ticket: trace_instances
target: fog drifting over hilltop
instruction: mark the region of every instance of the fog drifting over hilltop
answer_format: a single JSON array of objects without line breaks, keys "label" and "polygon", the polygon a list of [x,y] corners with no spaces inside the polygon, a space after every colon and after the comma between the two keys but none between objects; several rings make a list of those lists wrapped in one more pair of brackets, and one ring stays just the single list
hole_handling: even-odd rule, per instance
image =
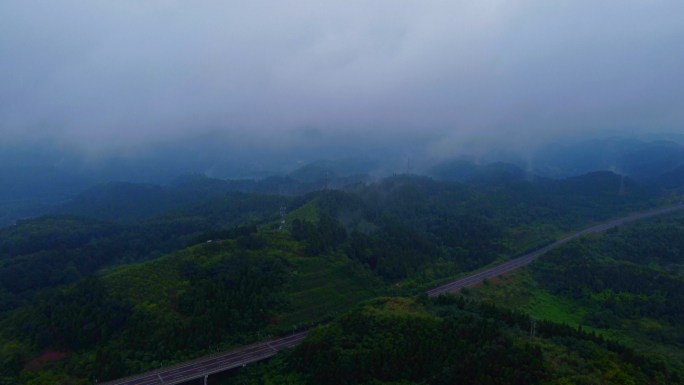
[{"label": "fog drifting over hilltop", "polygon": [[221,140],[243,148],[267,149],[342,144],[348,145],[413,144],[441,153],[503,143],[514,148],[535,145],[555,138],[599,129],[682,132],[684,124],[684,1],[399,1],[291,2],[269,1],[230,2],[222,1],[8,1],[0,2],[0,141],[52,141],[98,151],[114,151],[192,139]]}]

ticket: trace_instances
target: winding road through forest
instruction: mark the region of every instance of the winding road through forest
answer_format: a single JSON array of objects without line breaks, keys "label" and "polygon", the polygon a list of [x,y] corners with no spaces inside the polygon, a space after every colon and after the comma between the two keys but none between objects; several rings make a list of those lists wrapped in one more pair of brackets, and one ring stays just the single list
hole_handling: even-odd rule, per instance
[{"label": "winding road through forest", "polygon": [[[307,336],[307,331],[258,343],[224,352],[203,357],[145,373],[104,383],[108,385],[131,385],[176,384],[194,379],[202,378],[206,379],[208,375],[241,366],[273,356],[280,350],[298,344]],[[462,287],[477,284],[485,278],[492,278],[516,269],[531,262],[547,251],[584,234],[600,232],[622,224],[626,222],[683,209],[684,205],[680,204],[666,208],[654,210],[609,221],[578,232],[559,240],[536,251],[448,282],[427,291],[428,296],[435,296],[448,292],[459,291]]]}]

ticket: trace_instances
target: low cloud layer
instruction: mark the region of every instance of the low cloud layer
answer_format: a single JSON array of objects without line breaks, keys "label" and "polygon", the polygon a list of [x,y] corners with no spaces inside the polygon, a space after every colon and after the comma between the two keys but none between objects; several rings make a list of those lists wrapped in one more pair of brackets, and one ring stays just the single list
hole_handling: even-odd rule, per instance
[{"label": "low cloud layer", "polygon": [[9,1],[0,2],[0,140],[51,140],[97,149],[116,149],[216,135],[229,142],[256,147],[292,147],[321,144],[421,143],[438,153],[488,143],[535,144],[569,134],[600,129],[620,129],[644,131],[683,131],[684,115],[684,1],[399,1],[395,0],[327,2],[313,1],[104,1]]}]

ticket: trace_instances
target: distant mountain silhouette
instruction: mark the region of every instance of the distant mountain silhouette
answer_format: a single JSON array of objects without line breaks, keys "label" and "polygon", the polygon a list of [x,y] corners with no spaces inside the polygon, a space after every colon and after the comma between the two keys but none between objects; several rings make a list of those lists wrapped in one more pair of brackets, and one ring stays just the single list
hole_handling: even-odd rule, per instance
[{"label": "distant mountain silhouette", "polygon": [[50,165],[6,165],[0,166],[0,226],[12,224],[17,219],[39,215],[47,211],[54,205],[71,198],[94,184],[93,182],[86,178]]},{"label": "distant mountain silhouette", "polygon": [[684,165],[684,146],[671,141],[661,140],[648,142],[636,139],[626,138],[605,139],[585,141],[571,145],[552,144],[544,147],[533,155],[530,163],[534,173],[539,175],[556,178],[563,178],[598,171],[610,171],[629,176],[637,180],[646,181],[654,178],[679,166]]},{"label": "distant mountain silhouette", "polygon": [[289,177],[302,182],[313,182],[327,179],[331,180],[348,176],[369,174],[372,170],[378,166],[377,162],[372,160],[360,158],[352,158],[340,160],[320,160],[305,165],[289,174]]},{"label": "distant mountain silhouette", "polygon": [[653,180],[653,184],[658,187],[666,189],[679,189],[684,190],[684,166],[681,166],[660,175]]},{"label": "distant mountain silhouette", "polygon": [[[324,182],[319,181],[310,183],[298,181],[289,177],[270,177],[260,180],[224,180],[207,177],[201,174],[192,174],[177,178],[169,185],[160,185],[124,182],[114,182],[97,185],[77,195],[73,199],[52,211],[53,213],[82,215],[100,219],[121,222],[129,222],[145,219],[172,209],[220,196],[232,192],[255,193],[277,195],[299,195],[325,188]],[[368,176],[360,175],[334,179],[329,183],[328,188],[340,188],[347,185],[368,180]]]},{"label": "distant mountain silhouette", "polygon": [[519,167],[513,164],[501,162],[497,162],[484,165],[478,165],[467,160],[459,159],[444,162],[437,165],[428,170],[428,175],[440,180],[448,180],[464,182],[471,182],[481,184],[497,184],[514,180],[521,180],[531,176]]}]

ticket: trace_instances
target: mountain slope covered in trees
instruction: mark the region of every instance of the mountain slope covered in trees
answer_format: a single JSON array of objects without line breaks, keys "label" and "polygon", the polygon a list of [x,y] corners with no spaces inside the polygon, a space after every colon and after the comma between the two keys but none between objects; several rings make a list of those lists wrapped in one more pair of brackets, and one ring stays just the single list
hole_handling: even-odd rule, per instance
[{"label": "mountain slope covered in trees", "polygon": [[684,361],[684,296],[684,214],[674,213],[666,216],[626,224],[600,235],[586,236],[551,251],[528,267],[512,275],[471,290],[466,296],[528,311],[539,317],[570,323],[625,342],[640,350],[681,366]]},{"label": "mountain slope covered in trees", "polygon": [[267,383],[290,384],[448,384],[462,383],[483,384],[536,384],[601,383],[605,384],[652,383],[680,383],[683,373],[658,360],[643,355],[623,345],[566,325],[545,321],[536,322],[535,338],[530,338],[531,318],[526,314],[464,299],[458,296],[448,295],[430,299],[382,298],[373,300],[310,332],[302,344],[266,363],[251,365],[230,376],[223,376],[221,384],[258,384]]},{"label": "mountain slope covered in trees", "polygon": [[[78,381],[110,379],[254,341],[298,326],[331,320],[360,301],[381,295],[412,295],[433,284],[539,246],[560,234],[592,223],[665,203],[648,189],[612,173],[595,173],[562,181],[493,179],[486,183],[468,184],[411,176],[396,176],[371,184],[359,183],[340,190],[315,191],[301,196],[290,196],[232,192],[174,208],[144,220],[113,222],[70,215],[56,215],[27,220],[0,231],[0,358],[6,383],[36,384],[60,377]],[[66,357],[34,371],[26,366],[45,351],[67,352]],[[136,208],[117,205],[122,219]]]}]

